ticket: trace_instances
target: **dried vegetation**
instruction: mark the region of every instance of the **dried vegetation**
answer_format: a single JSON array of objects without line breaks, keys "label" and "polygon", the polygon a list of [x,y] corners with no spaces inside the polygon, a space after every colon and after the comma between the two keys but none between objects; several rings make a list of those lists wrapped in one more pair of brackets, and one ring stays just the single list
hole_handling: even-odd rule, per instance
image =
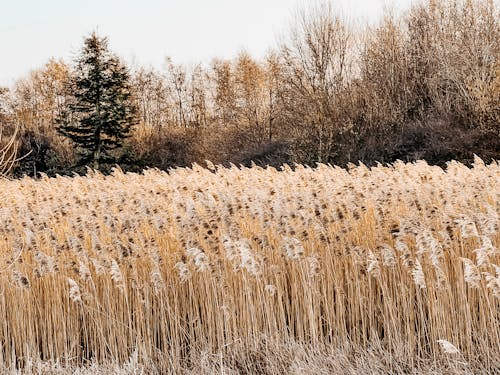
[{"label": "dried vegetation", "polygon": [[4,371],[51,372],[112,372],[272,373],[389,373],[436,372],[493,373],[500,370],[500,244],[499,221],[500,168],[497,163],[486,165],[477,158],[472,169],[452,161],[446,170],[421,162],[369,168],[362,165],[345,170],[320,164],[316,169],[299,166],[283,169],[200,167],[174,169],[168,173],[150,170],[140,175],[115,171],[110,177],[90,172],[87,177],[65,177],[0,181],[0,367]]}]

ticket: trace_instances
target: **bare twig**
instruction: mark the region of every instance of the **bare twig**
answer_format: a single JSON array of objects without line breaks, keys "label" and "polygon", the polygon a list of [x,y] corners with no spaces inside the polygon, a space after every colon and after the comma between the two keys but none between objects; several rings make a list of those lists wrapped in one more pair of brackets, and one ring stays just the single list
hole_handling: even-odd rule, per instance
[{"label": "bare twig", "polygon": [[12,170],[16,162],[20,161],[31,153],[31,151],[21,157],[17,157],[18,152],[19,148],[19,144],[17,140],[17,136],[19,129],[18,125],[8,140],[5,145],[1,146],[2,142],[3,135],[0,129],[0,177],[7,176]]}]

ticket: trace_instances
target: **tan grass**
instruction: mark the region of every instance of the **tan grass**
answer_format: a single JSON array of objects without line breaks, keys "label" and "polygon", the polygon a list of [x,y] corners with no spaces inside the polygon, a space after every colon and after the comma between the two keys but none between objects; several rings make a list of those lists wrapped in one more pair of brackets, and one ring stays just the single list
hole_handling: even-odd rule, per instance
[{"label": "tan grass", "polygon": [[103,373],[134,368],[150,373],[184,372],[201,373],[353,373],[452,372],[493,373],[500,370],[500,283],[499,220],[500,169],[497,163],[486,165],[477,159],[472,169],[452,161],[446,171],[421,162],[368,169],[362,165],[345,170],[324,165],[313,169],[298,165],[279,172],[272,168],[179,168],[168,173],[150,170],[140,175],[116,171],[111,177],[92,172],[88,177],[65,177],[0,181],[0,369],[33,371],[43,365],[55,372],[101,368]]}]

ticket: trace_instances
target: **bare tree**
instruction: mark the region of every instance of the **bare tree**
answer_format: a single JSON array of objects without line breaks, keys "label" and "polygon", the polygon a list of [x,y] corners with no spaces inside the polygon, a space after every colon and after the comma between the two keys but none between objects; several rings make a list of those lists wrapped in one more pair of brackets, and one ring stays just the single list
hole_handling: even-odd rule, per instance
[{"label": "bare tree", "polygon": [[208,92],[207,73],[199,63],[191,70],[188,87],[189,97],[189,105],[190,109],[189,122],[190,126],[197,128],[206,127],[209,121]]},{"label": "bare tree", "polygon": [[188,86],[187,71],[185,67],[178,64],[174,64],[170,58],[167,58],[167,73],[168,71],[167,79],[172,99],[174,103],[174,116],[176,125],[182,127],[187,127],[188,123],[187,116],[187,106],[189,94],[188,91]]},{"label": "bare tree", "polygon": [[361,75],[357,89],[366,104],[365,108],[360,108],[363,112],[364,121],[363,126],[371,128],[395,125],[403,126],[405,118],[412,105],[413,83],[409,78],[410,70],[408,55],[406,48],[406,36],[400,21],[391,14],[387,14],[377,27],[369,28],[365,34],[360,55],[360,65]]},{"label": "bare tree", "polygon": [[277,122],[281,120],[282,115],[281,115],[279,103],[282,92],[281,87],[283,69],[279,57],[276,53],[272,52],[267,56],[265,64],[266,86],[268,100],[267,101],[268,105],[267,116],[267,137],[269,142],[272,142],[276,132],[275,128]]},{"label": "bare tree", "polygon": [[338,104],[338,96],[347,87],[352,65],[351,52],[352,34],[349,28],[335,12],[331,4],[327,3],[302,12],[297,16],[296,25],[292,28],[289,39],[282,45],[280,55],[284,71],[283,82],[286,92],[282,97],[287,122],[294,125],[293,130],[296,138],[301,145],[299,148],[303,154],[299,156],[301,160],[327,162],[336,153],[335,148],[341,144],[351,129],[349,123],[343,123],[339,117]]},{"label": "bare tree", "polygon": [[32,71],[28,77],[17,82],[12,93],[12,106],[19,124],[21,124],[22,130],[31,130],[36,132],[49,133],[55,134],[54,121],[64,106],[65,98],[65,85],[69,78],[69,67],[62,61],[58,61],[52,59],[41,69]]},{"label": "bare tree", "polygon": [[230,61],[224,60],[215,60],[212,64],[212,80],[214,83],[214,91],[213,95],[215,118],[218,124],[224,127],[236,123],[237,119],[236,96],[236,91],[234,79],[234,73]]},{"label": "bare tree", "polygon": [[159,132],[163,126],[168,124],[171,113],[171,106],[168,99],[168,89],[165,77],[154,69],[139,68],[133,75],[134,98],[139,112],[139,118],[142,126],[147,127]]},{"label": "bare tree", "polygon": [[500,48],[498,41],[500,38],[499,13],[493,1],[474,1],[470,0],[448,1],[429,0],[413,7],[407,17],[408,31],[407,49],[411,64],[412,80],[417,83],[414,91],[419,99],[419,109],[437,111],[444,114],[452,113],[466,122],[473,123],[478,128],[500,134],[498,123],[500,119],[498,80]]}]

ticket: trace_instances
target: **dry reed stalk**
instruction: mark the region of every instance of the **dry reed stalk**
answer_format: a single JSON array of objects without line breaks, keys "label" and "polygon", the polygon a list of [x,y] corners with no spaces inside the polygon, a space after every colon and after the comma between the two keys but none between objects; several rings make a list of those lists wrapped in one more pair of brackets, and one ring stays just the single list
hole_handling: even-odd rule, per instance
[{"label": "dry reed stalk", "polygon": [[[500,268],[498,217],[500,202],[500,169],[497,163],[486,165],[478,161],[472,169],[452,161],[446,171],[421,162],[369,168],[362,165],[346,170],[328,166],[287,168],[279,172],[272,168],[178,168],[167,173],[150,170],[140,175],[115,171],[112,176],[65,177],[0,181],[4,198],[0,204],[0,368],[25,368],[48,360],[70,366],[83,366],[88,363],[123,365],[137,357],[136,366],[155,364],[163,372],[197,367],[193,360],[220,354],[226,370],[233,368],[238,355],[286,356],[286,348],[296,344],[312,350],[367,353],[371,349],[414,367],[431,360],[441,367],[494,372],[500,369]],[[453,358],[445,340],[460,349],[459,361]]]}]

